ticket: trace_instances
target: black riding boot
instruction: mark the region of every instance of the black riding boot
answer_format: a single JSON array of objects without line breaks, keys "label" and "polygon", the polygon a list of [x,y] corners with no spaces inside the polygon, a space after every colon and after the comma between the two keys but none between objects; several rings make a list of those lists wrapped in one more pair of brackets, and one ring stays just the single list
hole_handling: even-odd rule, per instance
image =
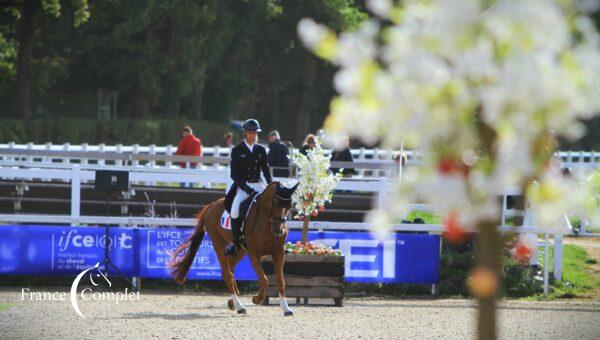
[{"label": "black riding boot", "polygon": [[241,218],[231,218],[231,223],[233,238],[233,242],[228,244],[226,247],[225,251],[225,255],[228,256],[235,256],[239,247],[240,247],[240,239],[241,233],[240,231],[242,220]]}]

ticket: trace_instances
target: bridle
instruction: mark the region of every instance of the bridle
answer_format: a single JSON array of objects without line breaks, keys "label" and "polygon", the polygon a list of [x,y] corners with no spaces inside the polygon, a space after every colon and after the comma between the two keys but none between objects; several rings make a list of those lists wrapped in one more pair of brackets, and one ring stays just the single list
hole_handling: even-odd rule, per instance
[{"label": "bridle", "polygon": [[[269,218],[271,227],[271,231],[273,235],[277,237],[281,237],[286,229],[285,222],[289,213],[291,209],[282,208],[282,216],[280,217],[273,214],[273,206],[275,199],[285,202],[290,202],[291,206],[291,198],[285,198],[275,194],[271,200],[270,209],[270,216]],[[283,228],[278,227],[283,224]]]}]

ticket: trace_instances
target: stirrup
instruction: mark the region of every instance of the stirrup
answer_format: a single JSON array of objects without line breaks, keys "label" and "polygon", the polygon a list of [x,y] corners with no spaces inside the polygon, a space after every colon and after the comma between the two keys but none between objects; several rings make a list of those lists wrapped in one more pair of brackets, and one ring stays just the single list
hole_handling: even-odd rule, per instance
[{"label": "stirrup", "polygon": [[236,255],[238,247],[233,243],[228,243],[224,252],[225,257],[226,256],[230,256],[232,257]]}]

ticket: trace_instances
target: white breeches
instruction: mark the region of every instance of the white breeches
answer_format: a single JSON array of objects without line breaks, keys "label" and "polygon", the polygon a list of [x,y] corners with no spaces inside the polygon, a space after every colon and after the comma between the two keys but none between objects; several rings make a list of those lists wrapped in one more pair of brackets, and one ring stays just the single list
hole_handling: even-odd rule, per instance
[{"label": "white breeches", "polygon": [[[239,188],[237,188],[236,196],[235,197],[232,204],[231,211],[231,215],[230,213],[231,218],[239,218],[239,212],[240,204],[250,196],[246,193],[246,192]],[[261,193],[264,189],[264,187],[262,183],[248,183],[246,184],[259,193]]]}]

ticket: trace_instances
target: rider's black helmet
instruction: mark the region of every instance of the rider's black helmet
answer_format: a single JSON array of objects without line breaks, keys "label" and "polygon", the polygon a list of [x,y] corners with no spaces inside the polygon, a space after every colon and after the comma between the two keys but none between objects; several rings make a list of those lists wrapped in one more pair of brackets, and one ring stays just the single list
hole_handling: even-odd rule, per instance
[{"label": "rider's black helmet", "polygon": [[258,121],[254,119],[248,119],[243,123],[242,128],[243,130],[248,131],[252,131],[261,132],[260,125]]}]

